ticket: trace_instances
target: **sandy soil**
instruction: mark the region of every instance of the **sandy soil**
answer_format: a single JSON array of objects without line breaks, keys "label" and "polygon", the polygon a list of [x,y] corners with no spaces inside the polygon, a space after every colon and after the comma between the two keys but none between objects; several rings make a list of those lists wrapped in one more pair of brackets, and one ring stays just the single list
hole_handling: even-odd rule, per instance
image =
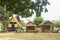
[{"label": "sandy soil", "polygon": [[60,33],[14,33],[10,32],[12,33],[0,33],[0,40],[60,40]]}]

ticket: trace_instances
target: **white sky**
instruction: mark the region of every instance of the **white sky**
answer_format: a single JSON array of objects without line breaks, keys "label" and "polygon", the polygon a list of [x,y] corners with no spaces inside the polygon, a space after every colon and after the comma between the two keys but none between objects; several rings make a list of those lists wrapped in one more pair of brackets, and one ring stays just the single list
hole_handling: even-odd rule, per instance
[{"label": "white sky", "polygon": [[52,20],[50,21],[55,20],[60,20],[60,0],[49,0],[49,1],[51,5],[47,6],[48,10],[48,12],[46,13],[42,13],[42,17],[46,20]]},{"label": "white sky", "polygon": [[[48,8],[48,12],[46,13],[45,14],[43,11],[42,16],[45,20],[50,20],[51,21],[56,20],[60,20],[60,0],[47,0],[49,1],[51,5],[48,5],[47,8]],[[33,21],[35,16],[35,13],[33,16],[26,19],[26,18],[21,19],[25,21],[23,22],[26,22],[27,24],[28,20]]]}]

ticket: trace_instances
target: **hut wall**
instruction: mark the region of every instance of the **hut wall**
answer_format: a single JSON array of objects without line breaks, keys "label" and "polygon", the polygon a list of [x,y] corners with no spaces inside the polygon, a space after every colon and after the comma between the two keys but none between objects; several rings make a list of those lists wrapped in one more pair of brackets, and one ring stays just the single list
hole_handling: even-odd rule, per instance
[{"label": "hut wall", "polygon": [[53,26],[49,25],[42,25],[41,29],[42,27],[42,32],[51,32],[52,28],[51,27]]},{"label": "hut wall", "polygon": [[27,26],[26,29],[27,32],[33,32],[35,29],[35,27],[33,26]]}]

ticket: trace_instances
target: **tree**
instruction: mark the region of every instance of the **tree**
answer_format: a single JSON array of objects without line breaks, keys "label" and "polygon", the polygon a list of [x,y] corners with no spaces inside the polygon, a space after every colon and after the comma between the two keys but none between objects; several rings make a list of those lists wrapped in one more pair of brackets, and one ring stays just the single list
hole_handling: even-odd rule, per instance
[{"label": "tree", "polygon": [[60,21],[57,21],[53,22],[54,26],[58,28],[60,28]]},{"label": "tree", "polygon": [[[49,4],[48,0],[34,0],[37,2],[31,2],[31,0],[0,0],[0,5],[4,8],[5,6],[7,11],[11,11],[15,14],[18,14],[19,17],[19,15],[23,17],[28,17],[32,15],[34,9],[35,13],[36,11],[36,16],[40,16],[41,15],[41,11],[42,13],[44,8],[46,13],[47,12],[48,12],[47,8],[46,7],[48,3],[50,6],[50,2]],[[30,9],[32,10],[30,14],[29,8]]]},{"label": "tree", "polygon": [[[27,17],[31,16],[34,12],[33,11],[33,9],[36,13],[36,16],[40,17],[39,16],[41,15],[41,11],[42,13],[44,8],[46,13],[48,11],[46,7],[48,3],[49,4],[51,4],[47,1],[49,0],[34,0],[37,2],[31,2],[31,0],[0,0],[0,5],[4,8],[6,8],[3,10],[11,12],[9,11],[11,11],[13,12],[8,15],[11,16],[13,14],[17,14],[19,19],[19,15],[23,17]],[[30,13],[29,9],[31,9],[32,11]]]},{"label": "tree", "polygon": [[[30,8],[32,10],[31,13],[34,13],[33,10],[36,12],[36,15],[37,17],[40,17],[41,15],[41,13],[45,11],[45,12],[48,12],[48,9],[46,7],[48,3],[50,5],[50,3],[48,2],[48,0],[35,0],[36,2],[32,2],[32,5],[30,6]],[[43,11],[43,10],[45,10]]]},{"label": "tree", "polygon": [[28,7],[30,7],[31,3],[31,0],[0,0],[0,4],[3,8],[6,7],[6,10],[9,11],[13,11],[13,13],[18,14],[20,11],[20,16],[22,13],[23,12],[24,12],[28,10],[29,12]]},{"label": "tree", "polygon": [[43,22],[43,18],[41,17],[36,17],[34,20],[34,25],[35,23],[38,27],[40,23],[41,24]]},{"label": "tree", "polygon": [[[30,13],[30,12],[28,8],[29,8],[31,4],[31,0],[0,0],[0,5],[4,8],[6,9],[3,11],[7,11],[11,12],[11,11],[13,12],[8,15],[11,16],[13,14],[17,14],[19,17],[19,15],[23,17],[28,17],[29,15],[33,15],[31,14]],[[6,13],[5,12],[5,14],[6,14]]]}]

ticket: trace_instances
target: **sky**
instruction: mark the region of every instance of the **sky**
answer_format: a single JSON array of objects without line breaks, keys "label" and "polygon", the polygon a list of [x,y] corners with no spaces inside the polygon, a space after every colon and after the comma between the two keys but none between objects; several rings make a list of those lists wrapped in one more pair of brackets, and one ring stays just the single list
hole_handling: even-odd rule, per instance
[{"label": "sky", "polygon": [[[48,12],[47,13],[43,12],[41,16],[45,19],[43,20],[50,20],[51,21],[56,20],[60,20],[60,0],[47,0],[49,1],[51,5],[49,5],[47,6]],[[31,21],[33,21],[36,14],[33,14],[33,16],[28,18],[22,18],[24,19],[20,18],[25,21],[24,22],[28,23],[26,22]],[[34,1],[35,0],[33,0],[33,1]]]},{"label": "sky", "polygon": [[51,5],[49,5],[47,6],[48,10],[48,12],[46,13],[42,13],[42,17],[46,20],[52,20],[50,21],[56,20],[60,20],[60,0],[49,0],[49,1]]}]

